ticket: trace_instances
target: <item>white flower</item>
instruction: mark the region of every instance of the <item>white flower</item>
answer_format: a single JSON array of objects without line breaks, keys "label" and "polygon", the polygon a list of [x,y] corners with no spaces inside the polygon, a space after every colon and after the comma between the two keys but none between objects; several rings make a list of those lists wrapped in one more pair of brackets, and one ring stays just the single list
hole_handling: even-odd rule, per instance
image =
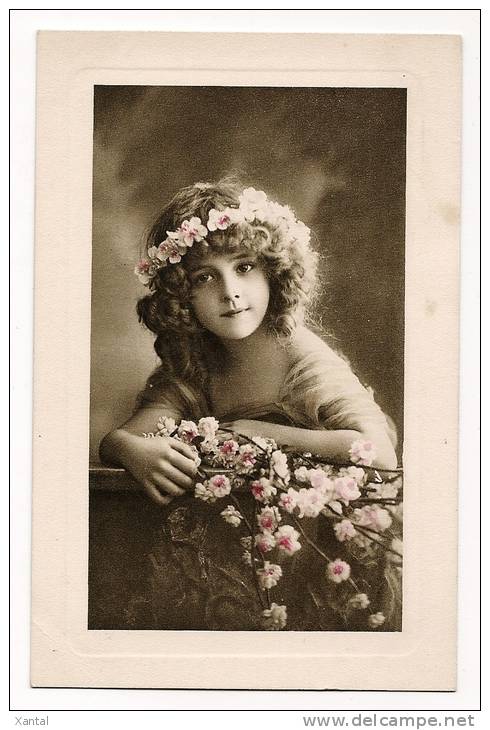
[{"label": "white flower", "polygon": [[375,504],[370,504],[360,508],[355,508],[353,516],[353,521],[358,525],[376,530],[383,531],[389,528],[392,523],[392,519],[388,511]]},{"label": "white flower", "polygon": [[351,569],[349,564],[339,558],[335,560],[330,562],[327,567],[327,577],[335,583],[339,583],[347,580],[350,576]]},{"label": "white flower", "polygon": [[289,488],[287,492],[282,492],[279,497],[279,504],[282,509],[289,513],[293,512],[298,503],[299,494],[294,488]]},{"label": "white flower", "polygon": [[366,480],[366,474],[365,470],[359,467],[353,466],[347,467],[342,467],[338,473],[340,477],[349,477],[355,480],[359,486],[363,485]]},{"label": "white flower", "polygon": [[207,228],[201,223],[200,217],[193,217],[189,220],[184,220],[179,229],[180,238],[186,247],[191,247],[195,241],[196,242],[202,241],[208,232]]},{"label": "white flower", "polygon": [[329,502],[328,507],[337,514],[342,515],[343,512],[341,503],[337,501],[333,501]]},{"label": "white flower", "polygon": [[265,192],[256,190],[252,187],[250,187],[245,189],[239,197],[239,208],[246,221],[252,222],[256,219],[262,221],[267,218],[268,208],[268,200]]},{"label": "white flower", "polygon": [[327,502],[327,495],[318,489],[313,488],[303,488],[299,490],[297,500],[297,506],[299,510],[298,516],[301,518],[306,517],[313,518],[317,517],[325,507]]},{"label": "white flower", "polygon": [[194,496],[203,501],[215,502],[216,498],[214,494],[208,490],[205,484],[199,483],[195,483]]},{"label": "white flower", "polygon": [[370,603],[368,596],[364,593],[358,593],[349,599],[349,604],[352,608],[357,609],[364,609],[368,607]]},{"label": "white flower", "polygon": [[275,474],[280,478],[286,483],[288,482],[290,478],[289,471],[286,454],[279,450],[276,450],[272,452],[270,463],[271,467],[271,471],[270,478],[273,479]]},{"label": "white flower", "polygon": [[197,425],[192,421],[182,420],[179,425],[177,433],[182,440],[188,443],[192,442],[199,434]]},{"label": "white flower", "polygon": [[336,536],[339,541],[343,542],[352,538],[356,536],[356,531],[354,526],[350,520],[344,519],[334,525],[334,529]]},{"label": "white flower", "polygon": [[257,574],[260,586],[265,590],[269,590],[275,586],[282,575],[282,569],[279,565],[273,564],[268,561],[265,561],[263,567],[257,570]]},{"label": "white flower", "polygon": [[159,418],[157,425],[159,435],[165,436],[169,436],[175,431],[176,427],[176,423],[174,419],[164,416]]},{"label": "white flower", "polygon": [[305,466],[301,466],[294,471],[294,476],[297,481],[303,482],[307,482],[309,479],[309,471]]},{"label": "white flower", "polygon": [[238,527],[241,523],[243,517],[239,511],[232,505],[228,505],[220,514],[227,523],[233,525],[231,526]]},{"label": "white flower", "polygon": [[361,492],[359,491],[358,484],[354,478],[343,476],[345,477],[339,477],[334,480],[334,485],[336,496],[346,504],[361,497]]},{"label": "white flower", "polygon": [[213,417],[204,417],[199,420],[197,426],[198,432],[201,437],[205,440],[210,440],[214,439],[216,433],[219,427],[219,422]]},{"label": "white flower", "polygon": [[368,625],[372,628],[377,628],[382,625],[385,621],[386,620],[384,615],[382,612],[378,612],[374,614],[371,614],[368,618]]},{"label": "white flower", "polygon": [[252,442],[258,446],[262,450],[269,454],[278,447],[276,443],[273,439],[267,439],[259,436],[251,437]]},{"label": "white flower", "polygon": [[275,530],[281,520],[281,516],[277,507],[273,507],[265,506],[260,512],[257,516],[257,522],[261,530],[270,532]]},{"label": "white flower", "polygon": [[231,484],[229,479],[224,475],[219,475],[219,474],[210,478],[207,482],[207,488],[216,498],[220,498],[225,496],[229,494],[231,490]]},{"label": "white flower", "polygon": [[262,613],[264,628],[270,630],[281,630],[286,626],[287,616],[286,606],[272,603],[270,609],[264,609]]},{"label": "white flower", "polygon": [[351,461],[354,463],[366,466],[370,466],[372,463],[376,455],[374,444],[369,440],[357,440],[352,443],[349,452],[351,457]]},{"label": "white flower", "polygon": [[289,555],[292,555],[302,547],[298,540],[299,534],[291,525],[282,525],[276,532],[274,536],[277,547],[285,552]]},{"label": "white flower", "polygon": [[262,477],[261,478],[252,482],[250,486],[253,495],[257,501],[265,503],[269,502],[272,497],[277,493],[277,489],[272,484],[269,479]]},{"label": "white flower", "polygon": [[269,532],[266,532],[255,535],[255,545],[261,553],[269,552],[271,550],[275,547],[275,539],[273,535]]}]

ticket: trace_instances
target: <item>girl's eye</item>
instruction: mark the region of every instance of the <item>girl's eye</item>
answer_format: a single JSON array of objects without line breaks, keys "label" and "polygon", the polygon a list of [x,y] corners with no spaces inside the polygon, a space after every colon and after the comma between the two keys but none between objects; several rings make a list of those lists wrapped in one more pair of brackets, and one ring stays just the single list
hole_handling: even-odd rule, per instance
[{"label": "girl's eye", "polygon": [[209,273],[204,272],[194,277],[193,282],[195,284],[203,284],[208,282],[212,280],[212,275]]},{"label": "girl's eye", "polygon": [[253,269],[254,268],[254,264],[250,262],[243,262],[238,265],[237,270],[241,273],[247,273]]}]

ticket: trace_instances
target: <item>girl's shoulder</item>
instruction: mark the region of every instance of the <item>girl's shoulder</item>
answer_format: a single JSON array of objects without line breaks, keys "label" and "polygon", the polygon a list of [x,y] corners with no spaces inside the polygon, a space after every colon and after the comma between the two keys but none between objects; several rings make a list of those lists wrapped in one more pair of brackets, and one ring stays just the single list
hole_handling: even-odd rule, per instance
[{"label": "girl's shoulder", "polygon": [[287,351],[289,363],[289,374],[315,363],[321,364],[325,367],[341,367],[351,370],[346,360],[338,353],[323,339],[319,335],[304,326],[296,330],[287,346]]}]

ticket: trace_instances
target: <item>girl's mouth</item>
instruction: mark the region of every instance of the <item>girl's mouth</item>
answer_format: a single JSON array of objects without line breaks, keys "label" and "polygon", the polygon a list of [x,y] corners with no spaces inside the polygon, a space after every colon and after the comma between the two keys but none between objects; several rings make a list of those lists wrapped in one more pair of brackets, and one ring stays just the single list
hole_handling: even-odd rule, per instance
[{"label": "girl's mouth", "polygon": [[232,310],[225,313],[221,314],[222,317],[226,317],[231,318],[235,316],[240,314],[240,313],[248,311],[249,308],[246,308],[242,309]]}]

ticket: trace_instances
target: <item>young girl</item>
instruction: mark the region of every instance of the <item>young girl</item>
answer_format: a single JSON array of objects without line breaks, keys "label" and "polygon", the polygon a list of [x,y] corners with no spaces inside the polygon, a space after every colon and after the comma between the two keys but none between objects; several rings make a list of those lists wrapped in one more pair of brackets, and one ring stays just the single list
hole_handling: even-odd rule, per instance
[{"label": "young girl", "polygon": [[223,426],[244,435],[268,437],[299,452],[309,452],[334,461],[349,462],[349,450],[354,440],[371,440],[376,447],[375,467],[389,469],[397,467],[391,431],[381,410],[350,369],[347,363],[304,323],[315,285],[316,257],[309,244],[310,230],[296,218],[291,209],[271,201],[265,193],[224,180],[215,184],[199,183],[181,190],[159,216],[148,236],[146,257],[136,266],[135,273],[150,292],[138,302],[138,317],[156,335],[155,348],[161,362],[138,399],[138,408],[128,421],[103,439],[100,450],[102,461],[127,468],[154,501],[163,506],[193,487],[197,473],[192,450],[185,444],[172,438],[144,439],[143,433],[153,431],[160,415],[178,420],[214,415]]}]

